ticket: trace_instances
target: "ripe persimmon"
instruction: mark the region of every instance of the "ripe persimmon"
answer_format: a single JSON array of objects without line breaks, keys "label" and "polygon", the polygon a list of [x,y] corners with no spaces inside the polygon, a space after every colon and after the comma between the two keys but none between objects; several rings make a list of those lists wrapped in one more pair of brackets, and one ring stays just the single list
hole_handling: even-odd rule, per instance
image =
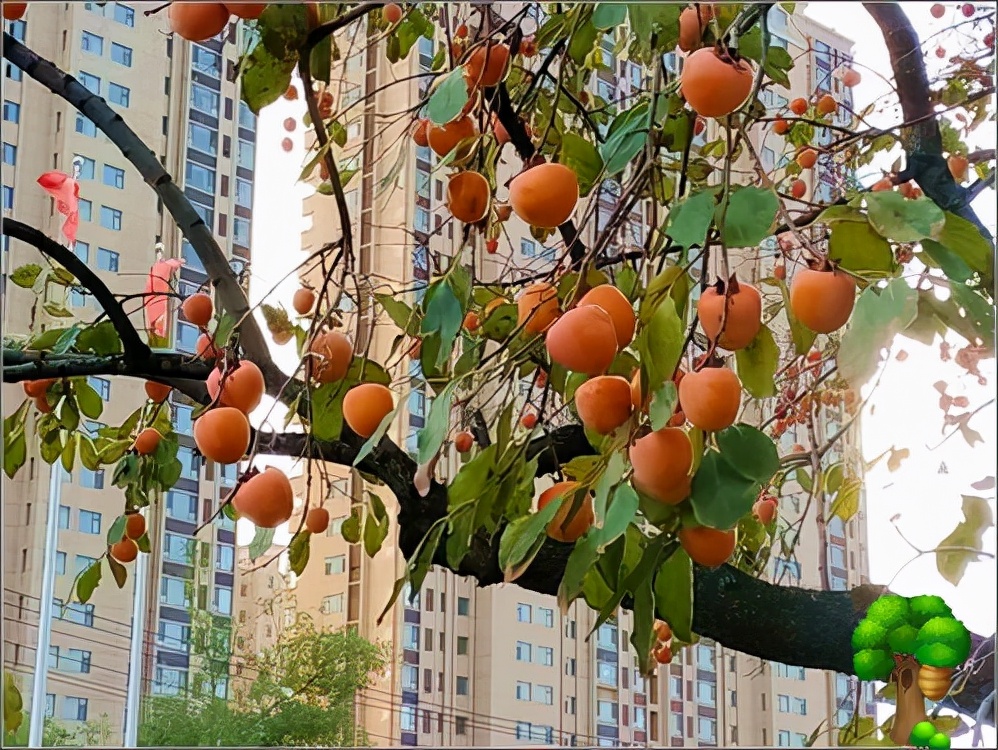
[{"label": "ripe persimmon", "polygon": [[640,367],[634,371],[630,383],[632,408],[642,412],[646,411],[650,403],[650,395],[643,397],[643,387]]},{"label": "ripe persimmon", "polygon": [[136,438],[133,447],[138,455],[149,455],[156,451],[162,436],[155,428],[148,427],[141,431]]},{"label": "ripe persimmon", "polygon": [[722,367],[711,367],[688,373],[679,385],[679,393],[686,419],[695,426],[706,431],[719,431],[731,426],[734,422],[741,404],[741,381],[732,370]]},{"label": "ripe persimmon", "polygon": [[221,356],[222,352],[214,343],[213,336],[207,333],[202,333],[198,338],[195,347],[195,355],[200,358],[205,359],[217,359]]},{"label": "ripe persimmon", "polygon": [[306,368],[313,378],[323,384],[332,382],[342,379],[349,369],[353,356],[353,345],[345,335],[337,331],[329,331],[315,336],[309,347],[310,356]]},{"label": "ripe persimmon", "polygon": [[703,526],[682,528],[678,535],[680,544],[694,562],[702,566],[715,568],[725,563],[733,554],[735,547],[735,532],[719,530]]},{"label": "ripe persimmon", "polygon": [[296,87],[292,83],[287,89],[283,95],[283,98],[289,101],[294,101],[298,99],[298,91]]},{"label": "ripe persimmon", "polygon": [[861,74],[856,70],[852,68],[847,68],[842,72],[841,81],[844,87],[849,88],[855,87],[857,85],[861,82],[862,78]]},{"label": "ripe persimmon", "polygon": [[253,20],[258,19],[267,6],[267,3],[224,3],[230,14],[246,20]]},{"label": "ripe persimmon", "polygon": [[446,156],[463,140],[474,137],[478,132],[471,117],[465,115],[443,125],[429,124],[427,132],[427,141],[430,148],[440,157]]},{"label": "ripe persimmon", "polygon": [[255,526],[262,528],[275,528],[290,519],[293,512],[293,489],[287,476],[281,471],[273,467],[267,468],[236,487],[232,501],[232,505],[239,515],[253,522]]},{"label": "ripe persimmon", "polygon": [[947,163],[950,173],[957,182],[962,182],[966,176],[969,163],[967,158],[958,154],[953,154],[948,158]]},{"label": "ripe persimmon", "polygon": [[632,342],[636,324],[636,318],[632,304],[619,289],[609,284],[605,284],[595,287],[585,294],[578,302],[578,306],[597,305],[609,314],[613,322],[619,351]]},{"label": "ripe persimmon", "polygon": [[672,636],[671,628],[668,623],[662,620],[656,620],[654,626],[654,630],[657,640],[664,643],[670,640]]},{"label": "ripe persimmon", "polygon": [[921,189],[914,184],[911,180],[909,180],[899,186],[899,191],[902,196],[908,199],[916,199],[922,197],[923,193]]},{"label": "ripe persimmon", "polygon": [[352,431],[361,437],[368,438],[373,435],[382,421],[394,408],[394,403],[391,392],[386,386],[376,383],[362,383],[350,389],[344,397],[342,410],[345,421]]},{"label": "ripe persimmon", "polygon": [[813,149],[807,148],[800,151],[796,157],[796,161],[799,166],[804,169],[810,169],[816,164],[818,153]]},{"label": "ripe persimmon", "polygon": [[111,545],[110,550],[111,557],[120,563],[129,563],[133,561],[137,558],[139,551],[137,544],[133,539],[126,537]]},{"label": "ripe persimmon", "polygon": [[871,188],[871,192],[877,192],[881,191],[892,190],[894,186],[892,181],[888,178],[885,177],[875,183]]},{"label": "ripe persimmon", "polygon": [[823,271],[806,268],[797,270],[790,286],[790,306],[798,320],[813,331],[820,333],[830,333],[839,329],[849,320],[855,301],[856,285],[852,277],[841,271]]},{"label": "ripe persimmon", "polygon": [[27,4],[26,2],[4,2],[2,5],[2,15],[5,20],[18,20],[22,18],[26,10]]},{"label": "ripe persimmon", "polygon": [[248,415],[258,406],[265,391],[265,384],[262,372],[256,364],[249,360],[243,359],[235,366],[224,373],[218,368],[213,368],[206,381],[206,388],[213,401],[217,399],[219,405],[233,407]]},{"label": "ripe persimmon", "polygon": [[428,147],[428,130],[431,125],[429,119],[423,118],[418,120],[412,130],[412,137],[417,146],[424,147]]},{"label": "ripe persimmon", "polygon": [[627,422],[630,417],[633,407],[632,402],[631,385],[625,377],[601,375],[592,378],[579,386],[574,395],[575,407],[584,426],[602,435],[607,435]]},{"label": "ripe persimmon", "polygon": [[532,411],[528,411],[521,416],[520,420],[520,424],[527,429],[533,429],[536,425],[538,421],[538,417],[536,413]]},{"label": "ripe persimmon", "polygon": [[193,435],[197,448],[202,455],[220,464],[232,464],[240,460],[248,452],[251,436],[251,431],[249,422],[244,412],[232,407],[220,406],[208,410],[194,422]]},{"label": "ripe persimmon", "polygon": [[661,665],[666,665],[672,662],[673,656],[670,645],[663,645],[654,649],[653,654],[657,663]]},{"label": "ripe persimmon", "polygon": [[224,4],[212,2],[171,2],[168,8],[168,20],[172,31],[181,37],[189,41],[200,42],[211,38],[222,32],[228,24],[230,19],[230,12]]},{"label": "ripe persimmon", "polygon": [[455,218],[467,224],[472,224],[481,221],[488,213],[491,196],[491,191],[488,181],[484,175],[474,171],[462,171],[449,177],[447,188],[447,207]]},{"label": "ripe persimmon", "polygon": [[[727,283],[732,287],[728,291],[724,283],[720,282],[707,288],[702,294],[698,302],[697,310],[701,326],[710,340],[717,340],[717,344],[726,350],[735,351],[748,347],[761,328],[762,300],[759,291],[753,286],[736,279]],[[725,291],[727,291],[727,302],[725,306]],[[724,329],[720,331],[723,317]]]},{"label": "ripe persimmon", "polygon": [[753,506],[753,514],[760,523],[767,526],[772,523],[777,514],[778,508],[778,504],[775,498],[769,497],[765,497],[756,501]]},{"label": "ripe persimmon", "polygon": [[822,115],[827,115],[835,112],[838,107],[838,103],[833,96],[829,94],[825,94],[817,101],[816,108],[817,112]]},{"label": "ripe persimmon", "polygon": [[456,450],[460,453],[465,453],[471,450],[474,444],[474,437],[469,431],[461,431],[454,437],[454,445]]},{"label": "ripe persimmon", "polygon": [[172,390],[171,386],[151,381],[146,381],[145,386],[145,391],[149,399],[156,403],[162,403],[168,398]]},{"label": "ripe persimmon", "polygon": [[796,115],[801,116],[805,114],[809,106],[807,100],[799,97],[791,101],[789,105],[790,110]]},{"label": "ripe persimmon", "polygon": [[613,361],[617,353],[617,340],[612,318],[607,312],[597,305],[588,305],[570,310],[562,315],[546,333],[546,347],[551,360],[569,370],[593,376],[604,373]]},{"label": "ripe persimmon", "polygon": [[722,117],[733,113],[745,102],[752,90],[754,75],[752,67],[747,61],[722,58],[715,47],[704,47],[687,56],[681,76],[680,90],[685,100],[694,111],[705,117]]},{"label": "ripe persimmon", "polygon": [[673,505],[680,503],[689,495],[691,482],[689,474],[693,463],[693,448],[687,433],[681,429],[667,427],[648,434],[635,441],[629,450],[629,457],[634,469],[632,482],[635,488],[657,501]]},{"label": "ripe persimmon", "polygon": [[778,280],[785,280],[787,274],[786,270],[786,266],[783,262],[774,266],[774,277]]},{"label": "ripe persimmon", "polygon": [[468,37],[468,28],[466,24],[462,23],[456,27],[454,34],[456,39],[464,39]]},{"label": "ripe persimmon", "polygon": [[53,407],[48,402],[46,396],[42,395],[34,399],[35,408],[42,414],[48,414],[53,411]]},{"label": "ripe persimmon", "polygon": [[293,296],[292,305],[296,312],[300,315],[307,315],[312,309],[316,300],[316,295],[314,290],[304,287],[297,290]]},{"label": "ripe persimmon", "polygon": [[789,122],[782,118],[777,118],[773,124],[773,131],[778,135],[784,135],[789,132],[791,126]]},{"label": "ripe persimmon", "polygon": [[465,64],[465,77],[469,84],[474,86],[489,87],[496,86],[505,75],[511,53],[507,44],[487,42],[474,49]]},{"label": "ripe persimmon", "polygon": [[544,163],[530,168],[516,176],[509,184],[509,203],[516,215],[529,225],[540,228],[556,228],[569,220],[579,199],[579,185],[576,173],[566,165],[555,163]]},{"label": "ripe persimmon", "polygon": [[[535,283],[525,288],[517,298],[518,318],[518,326],[522,326],[525,332],[532,334],[544,332],[559,318],[560,310],[556,287],[546,283]],[[485,308],[486,319],[492,310],[488,309],[497,301],[493,300]]]},{"label": "ripe persimmon", "polygon": [[55,383],[57,379],[41,379],[25,381],[21,384],[25,394],[31,398],[36,398],[44,396],[51,385]]},{"label": "ripe persimmon", "polygon": [[588,492],[578,509],[570,520],[568,518],[574,506],[574,494],[581,488],[578,482],[565,481],[557,483],[543,492],[538,499],[538,512],[554,500],[564,497],[560,507],[547,527],[547,535],[553,539],[563,542],[574,543],[593,525],[595,519],[591,496]]},{"label": "ripe persimmon", "polygon": [[481,322],[478,314],[473,311],[469,311],[465,316],[462,325],[464,329],[471,333],[473,333],[480,328]]},{"label": "ripe persimmon", "polygon": [[790,193],[793,198],[800,199],[807,193],[807,185],[802,179],[795,179],[790,186]]},{"label": "ripe persimmon", "polygon": [[313,534],[319,534],[323,533],[328,529],[330,517],[328,509],[320,507],[316,507],[310,509],[306,515],[305,522],[305,526],[308,531]]},{"label": "ripe persimmon", "polygon": [[691,52],[701,45],[703,33],[711,17],[706,10],[710,6],[701,6],[699,10],[695,7],[689,7],[683,10],[679,18],[679,36],[678,47],[685,52]]},{"label": "ripe persimmon", "polygon": [[204,293],[196,293],[187,297],[183,302],[181,306],[181,311],[188,322],[200,328],[205,328],[211,320],[214,310],[212,301],[210,296]]},{"label": "ripe persimmon", "polygon": [[147,526],[145,517],[139,513],[130,513],[126,516],[125,531],[125,537],[136,540],[142,537],[146,532]]},{"label": "ripe persimmon", "polygon": [[383,14],[384,18],[389,24],[394,25],[400,21],[404,13],[398,3],[390,2],[383,7]]}]

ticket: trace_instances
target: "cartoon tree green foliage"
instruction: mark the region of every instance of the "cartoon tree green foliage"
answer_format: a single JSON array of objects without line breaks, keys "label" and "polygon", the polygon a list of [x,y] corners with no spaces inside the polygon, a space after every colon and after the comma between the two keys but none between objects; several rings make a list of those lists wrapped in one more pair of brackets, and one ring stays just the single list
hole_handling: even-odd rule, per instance
[{"label": "cartoon tree green foliage", "polygon": [[887,681],[895,684],[897,691],[897,709],[891,733],[892,740],[898,744],[906,744],[915,726],[926,720],[925,699],[940,700],[949,692],[952,672],[969,657],[971,645],[970,633],[941,597],[923,594],[909,599],[892,593],[876,599],[854,631],[852,641],[855,674],[861,679]]}]

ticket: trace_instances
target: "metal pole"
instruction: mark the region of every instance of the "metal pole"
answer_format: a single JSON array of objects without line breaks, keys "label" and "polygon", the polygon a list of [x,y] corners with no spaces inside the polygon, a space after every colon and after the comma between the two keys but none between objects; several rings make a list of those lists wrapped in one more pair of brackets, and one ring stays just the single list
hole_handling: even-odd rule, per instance
[{"label": "metal pole", "polygon": [[137,741],[140,709],[143,660],[144,625],[146,605],[147,574],[149,555],[140,552],[136,560],[133,573],[134,587],[129,655],[128,676],[125,710],[124,735],[123,747],[130,748],[138,747]]},{"label": "metal pole", "polygon": [[33,748],[43,748],[43,734],[46,704],[46,686],[55,581],[55,564],[58,542],[58,518],[61,495],[62,473],[61,463],[57,461],[50,466],[50,478],[49,499],[46,520],[46,538],[43,565],[41,593],[31,708],[29,719],[29,736],[28,747]]}]

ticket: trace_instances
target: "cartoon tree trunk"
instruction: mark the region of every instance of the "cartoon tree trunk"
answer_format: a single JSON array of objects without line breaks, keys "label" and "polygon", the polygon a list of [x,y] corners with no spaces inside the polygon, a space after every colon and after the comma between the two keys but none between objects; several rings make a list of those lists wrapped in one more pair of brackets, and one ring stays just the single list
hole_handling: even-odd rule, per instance
[{"label": "cartoon tree trunk", "polygon": [[896,665],[891,674],[891,681],[896,685],[896,710],[890,736],[893,742],[899,745],[907,744],[912,728],[919,722],[926,721],[925,698],[918,683],[919,662],[911,655],[894,655]]}]

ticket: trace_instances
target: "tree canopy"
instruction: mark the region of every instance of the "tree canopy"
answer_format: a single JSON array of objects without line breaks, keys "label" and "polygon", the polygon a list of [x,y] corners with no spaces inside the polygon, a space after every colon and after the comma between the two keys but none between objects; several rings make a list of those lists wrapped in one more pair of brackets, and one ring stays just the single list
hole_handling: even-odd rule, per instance
[{"label": "tree canopy", "polygon": [[[135,295],[114,292],[67,247],[15,219],[4,221],[4,234],[38,249],[44,262],[15,268],[9,279],[39,299],[52,289],[90,293],[104,310],[96,321],[80,320],[56,301],[41,305],[61,325],[4,337],[4,382],[24,382],[27,399],[4,420],[4,471],[14,477],[34,444],[50,465],[114,466],[113,483],[124,490],[123,512],[108,534],[109,553],[80,575],[76,594],[86,602],[107,568],[122,587],[129,559],[150,548],[147,534],[129,541],[127,521],[180,475],[167,390],[199,406],[193,435],[202,455],[224,463],[273,454],[357,468],[371,490],[342,533],[376,555],[392,524],[381,493],[395,496],[399,545],[409,563],[392,601],[408,582],[415,591],[436,564],[488,585],[505,581],[557,597],[563,607],[582,597],[603,622],[623,606],[634,611],[632,642],[646,670],[672,656],[656,647],[655,619],[670,623],[674,650],[703,636],[759,658],[873,678],[885,676],[883,637],[947,665],[964,652],[964,640],[908,603],[899,622],[879,586],[832,591],[825,571],[820,592],[763,581],[774,547],[792,556],[805,522],[816,524],[822,544],[833,516],[848,522],[860,506],[862,463],[831,457],[863,406],[858,392],[874,377],[895,337],[962,339],[954,365],[977,376],[977,362],[994,356],[994,244],[970,203],[994,181],[994,153],[971,153],[964,140],[993,116],[993,16],[975,13],[960,22],[970,41],[938,78],[930,81],[920,39],[899,5],[862,4],[884,34],[902,121],[882,129],[826,90],[787,91],[797,60],[771,38],[768,3],[716,5],[526,3],[513,13],[491,4],[269,4],[256,17],[239,68],[243,99],[254,112],[301,87],[315,141],[302,175],[338,216],[335,233],[298,268],[310,286],[291,313],[275,298],[252,310],[238,276],[184,193],[122,117],[70,76],[5,33],[4,57],[93,120],[154,190],[207,271],[210,300],[185,303],[182,314],[204,331],[195,356],[168,350],[126,312]],[[425,282],[375,275],[345,194],[349,185],[374,195],[374,211],[389,201],[415,146],[435,153],[458,243],[452,251],[428,250],[444,228],[394,227],[400,240],[425,254]],[[291,518],[290,486],[280,474],[247,471],[219,511],[269,528]],[[80,418],[98,419],[103,404],[86,382],[88,374],[145,378],[150,399],[124,422],[88,433]],[[372,52],[396,67],[353,102],[338,87],[353,59]],[[392,439],[399,410],[414,389],[433,396],[412,452]],[[288,549],[296,573],[308,563],[309,535],[325,529],[313,496]],[[544,245],[554,263],[535,266],[489,260],[520,235]],[[991,690],[990,669],[976,669],[947,703],[973,714]],[[286,430],[251,429],[249,418],[264,394],[288,407]],[[636,81],[612,94],[591,83],[620,59],[637,65]],[[857,171],[900,144],[904,157],[877,181],[860,179]],[[275,365],[260,322],[279,345],[294,343],[300,362],[292,374]],[[539,476],[576,483],[533,508]],[[376,325],[398,329],[388,358],[371,356]],[[777,512],[795,482],[808,500],[799,519]],[[437,460],[461,446],[460,470],[438,482]],[[774,138],[786,159],[771,167],[760,156],[759,138]],[[835,73],[840,99],[861,73],[846,61]],[[814,165],[835,177],[831,199],[818,194]],[[799,427],[810,445],[781,448],[780,434]],[[762,257],[771,273],[752,284],[746,263]],[[176,304],[177,293],[151,288],[143,300]],[[412,73],[420,39],[431,40],[432,54]],[[405,111],[384,108],[381,92],[397,93]],[[686,54],[681,73],[666,61],[678,44]],[[150,427],[160,436],[141,452],[136,438]],[[970,411],[949,422],[969,438]],[[820,434],[831,414],[845,422],[834,434]],[[772,108],[770,95],[781,90],[797,99]],[[975,549],[956,545],[945,553],[973,560]],[[177,34],[197,35],[168,9]],[[853,658],[856,644],[875,655]]]}]

